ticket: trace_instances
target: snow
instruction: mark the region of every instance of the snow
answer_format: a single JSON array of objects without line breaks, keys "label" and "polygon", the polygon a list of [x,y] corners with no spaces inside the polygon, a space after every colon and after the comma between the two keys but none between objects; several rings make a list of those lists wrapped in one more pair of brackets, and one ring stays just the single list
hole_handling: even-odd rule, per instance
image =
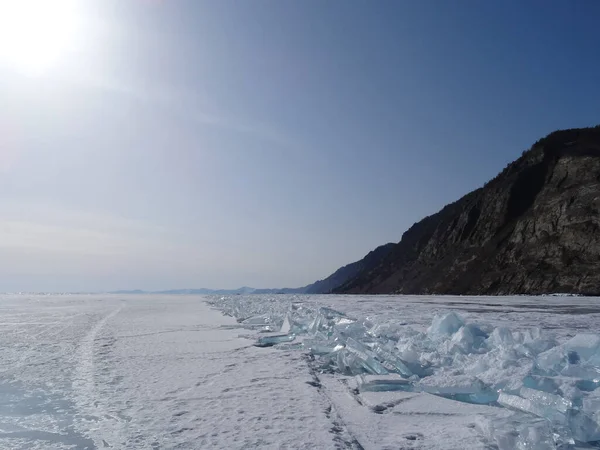
[{"label": "snow", "polygon": [[334,415],[328,411],[329,403],[308,383],[314,380],[302,354],[254,347],[253,342],[238,337],[237,322],[212,309],[200,297],[132,296],[79,296],[5,297],[0,300],[0,354],[2,373],[0,388],[0,449],[87,449],[306,448],[314,448],[313,442],[324,448],[336,448],[336,440],[351,440],[342,432],[331,432]]},{"label": "snow", "polygon": [[239,295],[222,297],[145,295],[1,295],[0,304],[0,449],[120,449],[207,448],[504,449],[592,448],[600,439],[600,306],[598,299],[581,297],[436,297]]}]

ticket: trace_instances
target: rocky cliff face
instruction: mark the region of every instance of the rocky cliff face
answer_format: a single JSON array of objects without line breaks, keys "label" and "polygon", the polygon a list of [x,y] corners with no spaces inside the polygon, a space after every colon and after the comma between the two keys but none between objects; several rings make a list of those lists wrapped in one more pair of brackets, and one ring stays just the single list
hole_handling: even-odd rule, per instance
[{"label": "rocky cliff face", "polygon": [[600,127],[558,131],[541,140],[487,184],[412,226],[390,252],[370,268],[364,270],[335,289],[339,293],[473,294],[537,294],[557,292],[600,295]]},{"label": "rocky cliff face", "polygon": [[384,257],[386,257],[395,246],[393,243],[388,243],[377,248],[369,253],[362,259],[356,262],[347,265],[339,269],[331,275],[323,280],[320,280],[303,288],[303,293],[310,294],[319,294],[330,293],[335,289],[357,276],[359,273],[373,269]]}]

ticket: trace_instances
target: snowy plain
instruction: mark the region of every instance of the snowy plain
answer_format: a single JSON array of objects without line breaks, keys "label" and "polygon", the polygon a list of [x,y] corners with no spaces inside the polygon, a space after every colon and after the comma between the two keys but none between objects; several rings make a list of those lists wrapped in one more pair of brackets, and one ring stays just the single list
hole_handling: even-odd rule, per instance
[{"label": "snowy plain", "polygon": [[[328,360],[313,339],[324,329],[308,336],[313,340],[302,345],[302,335],[292,342],[262,348],[254,345],[262,337],[279,335],[261,331],[297,326],[284,322],[290,311],[332,311],[347,332],[359,324],[378,336],[404,336],[408,331],[422,341],[435,317],[444,318],[453,310],[465,324],[476,324],[491,339],[507,340],[506,329],[535,343],[561,349],[578,334],[600,335],[600,299],[575,297],[451,297],[243,296],[219,297],[139,295],[1,295],[0,304],[0,449],[164,449],[241,448],[405,449],[596,448],[595,442],[558,443],[547,438],[556,435],[547,418],[493,401],[483,404],[461,401],[439,389],[468,387],[473,375],[456,362],[477,364],[487,385],[527,375],[526,358],[511,364],[509,360],[500,361],[505,367],[487,366],[492,351],[447,358],[458,351],[444,344],[450,341],[464,349],[465,333],[452,330],[452,337],[431,342],[446,350],[418,354],[438,369],[421,380],[430,380],[433,389],[378,391],[376,382],[386,382],[386,376],[346,374],[327,369],[322,362]],[[600,405],[595,384],[584,391],[586,405]],[[248,312],[256,313],[268,323],[244,324]],[[362,355],[359,342],[352,355]],[[407,359],[413,350],[402,347]],[[520,344],[511,342],[513,352]]]}]

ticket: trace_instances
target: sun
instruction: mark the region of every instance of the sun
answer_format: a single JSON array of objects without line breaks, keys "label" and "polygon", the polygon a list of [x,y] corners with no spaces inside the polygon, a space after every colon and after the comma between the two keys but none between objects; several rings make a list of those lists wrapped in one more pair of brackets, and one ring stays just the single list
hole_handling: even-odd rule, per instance
[{"label": "sun", "polygon": [[0,64],[31,76],[41,75],[57,64],[77,38],[77,32],[79,27],[77,9],[79,0],[0,0]]}]

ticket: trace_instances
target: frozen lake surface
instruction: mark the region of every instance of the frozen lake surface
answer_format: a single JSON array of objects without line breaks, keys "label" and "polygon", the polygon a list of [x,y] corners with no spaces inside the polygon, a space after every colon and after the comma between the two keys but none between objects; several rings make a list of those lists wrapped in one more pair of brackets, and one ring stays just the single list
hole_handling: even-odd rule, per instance
[{"label": "frozen lake surface", "polygon": [[[470,449],[519,448],[522,441],[538,445],[520,448],[595,448],[596,442],[549,442],[565,413],[553,409],[572,408],[593,411],[600,403],[594,378],[587,375],[596,367],[596,349],[589,339],[600,333],[600,300],[595,298],[561,297],[441,297],[241,296],[218,298],[188,296],[122,295],[70,295],[54,296],[4,295],[0,298],[0,448],[13,449],[150,449],[195,448]],[[353,334],[358,323],[373,334],[373,342],[344,343],[342,352],[359,359],[383,338],[409,363],[415,354],[430,373],[409,381],[420,388],[389,390],[398,374],[357,376],[322,365],[333,357],[324,350],[311,353],[303,339],[333,339],[340,328]],[[538,361],[549,365],[539,383],[580,380],[590,381],[581,392],[567,392],[566,384],[560,384],[560,400],[577,401],[531,413],[510,403],[532,394],[520,386],[505,386],[512,397],[477,405],[458,397],[471,394],[475,364],[486,387],[529,373],[524,361]],[[293,322],[299,311],[318,312],[323,306],[344,314],[328,337],[327,324],[319,322],[316,333],[298,334],[294,341],[260,349],[254,345],[259,337],[272,336],[261,329],[294,328],[294,323],[281,324],[287,316]],[[233,305],[238,305],[238,314],[252,312],[273,319],[271,325],[237,323],[251,317],[227,317],[214,306],[231,314]],[[445,330],[448,320],[427,334],[435,316],[442,318],[456,311],[460,329]],[[557,366],[558,360],[537,356],[554,348],[568,351],[567,366]],[[525,352],[515,365],[502,351],[520,352]],[[578,348],[571,344],[574,336],[584,333],[588,336]],[[500,354],[498,370],[488,364]],[[416,335],[409,348],[403,338]],[[583,422],[588,433],[594,423]],[[450,334],[433,338],[432,332]],[[389,386],[380,392],[377,383]],[[540,335],[526,331],[539,328]],[[599,420],[593,413],[586,420]],[[523,423],[531,425],[516,432]]]}]

